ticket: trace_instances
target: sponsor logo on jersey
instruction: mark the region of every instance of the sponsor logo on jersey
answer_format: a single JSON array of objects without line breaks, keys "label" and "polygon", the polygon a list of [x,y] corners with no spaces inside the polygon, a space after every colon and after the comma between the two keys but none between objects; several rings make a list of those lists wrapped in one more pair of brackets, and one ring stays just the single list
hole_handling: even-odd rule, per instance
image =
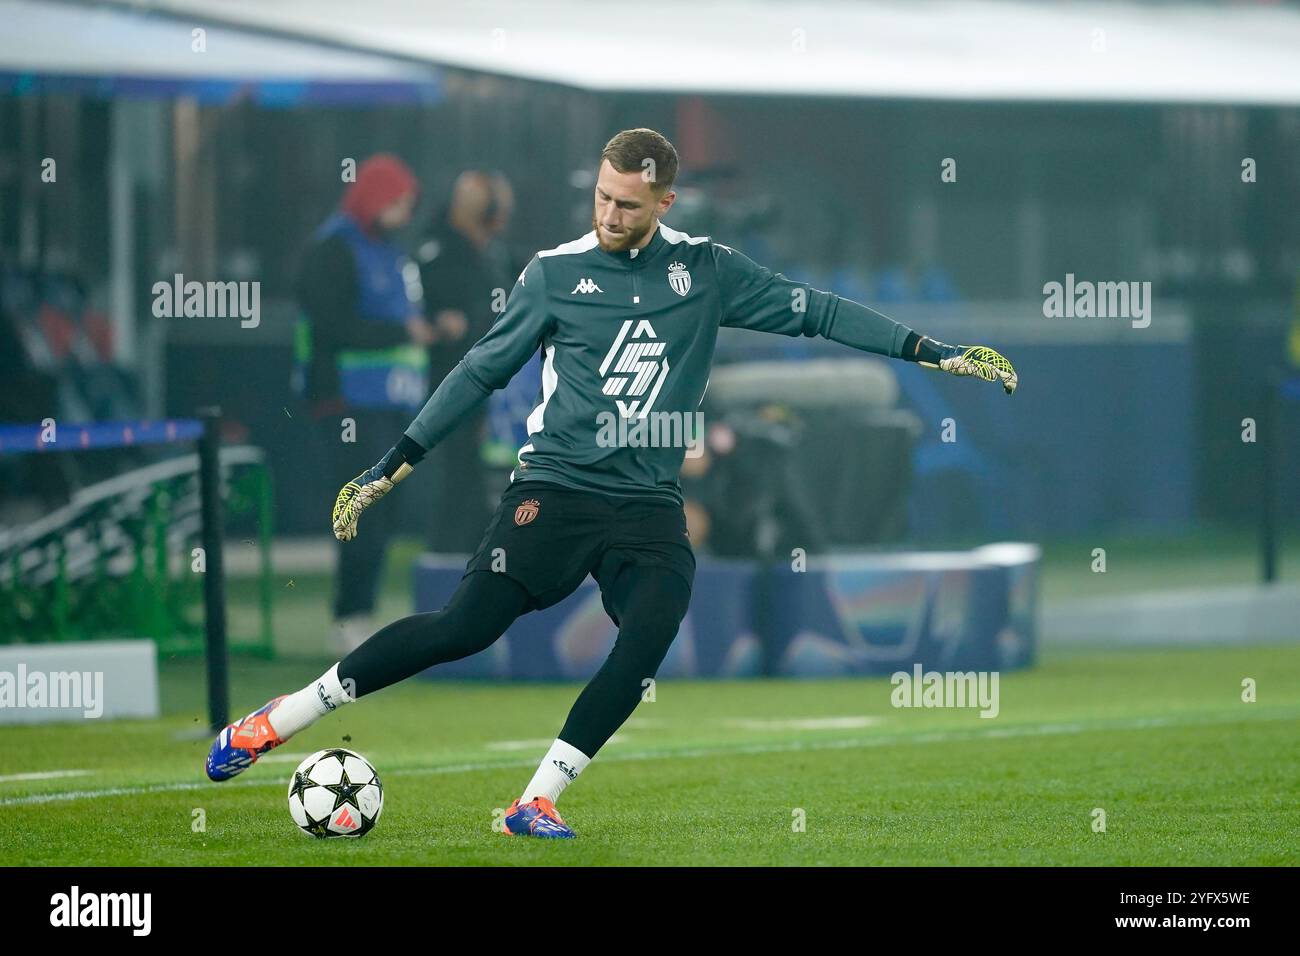
[{"label": "sponsor logo on jersey", "polygon": [[594,280],[585,277],[580,279],[574,289],[570,294],[589,294],[599,292],[603,294],[603,290],[598,286]]},{"label": "sponsor logo on jersey", "polygon": [[602,394],[613,397],[623,418],[645,417],[655,402],[669,371],[669,365],[664,352],[667,344],[660,340],[649,320],[625,320],[598,372],[604,379]]},{"label": "sponsor logo on jersey", "polygon": [[680,296],[686,296],[691,287],[691,277],[684,264],[676,260],[668,266],[668,281],[672,289]]},{"label": "sponsor logo on jersey", "polygon": [[523,526],[532,522],[538,515],[540,508],[540,502],[535,499],[530,499],[521,503],[516,509],[514,516],[514,521],[517,526]]}]

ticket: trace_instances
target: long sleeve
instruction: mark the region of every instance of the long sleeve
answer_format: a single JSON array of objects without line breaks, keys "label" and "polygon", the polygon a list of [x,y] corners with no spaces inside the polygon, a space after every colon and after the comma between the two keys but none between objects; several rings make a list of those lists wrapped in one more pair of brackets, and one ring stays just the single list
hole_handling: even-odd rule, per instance
[{"label": "long sleeve", "polygon": [[507,301],[506,308],[491,328],[444,379],[406,431],[406,435],[427,450],[445,438],[468,413],[494,390],[503,388],[536,352],[551,329],[552,320],[548,310],[544,274],[539,258],[535,256],[519,277]]},{"label": "long sleeve", "polygon": [[723,302],[722,325],[793,336],[818,336],[861,350],[894,357],[899,356],[910,329],[859,303],[791,280],[779,273],[775,273],[729,247],[714,242],[713,251]]}]

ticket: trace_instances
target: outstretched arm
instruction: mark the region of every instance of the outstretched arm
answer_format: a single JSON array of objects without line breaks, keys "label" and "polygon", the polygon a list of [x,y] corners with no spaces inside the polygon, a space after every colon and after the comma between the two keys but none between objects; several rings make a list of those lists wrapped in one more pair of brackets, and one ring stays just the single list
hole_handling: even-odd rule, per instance
[{"label": "outstretched arm", "polygon": [[346,484],[338,494],[332,514],[334,536],[343,541],[356,537],[359,515],[411,472],[416,464],[494,390],[504,387],[540,346],[551,326],[541,261],[534,257],[517,281],[504,310],[487,334],[473,347],[439,385],[398,442],[378,463]]},{"label": "outstretched arm", "polygon": [[973,375],[986,380],[1000,382],[1008,394],[1014,393],[1019,381],[1011,364],[993,349],[981,346],[951,346],[926,337],[860,303],[793,281],[758,264],[731,248],[714,242],[713,249],[723,303],[722,325],[795,336],[819,336],[860,350],[911,361],[958,375]]}]

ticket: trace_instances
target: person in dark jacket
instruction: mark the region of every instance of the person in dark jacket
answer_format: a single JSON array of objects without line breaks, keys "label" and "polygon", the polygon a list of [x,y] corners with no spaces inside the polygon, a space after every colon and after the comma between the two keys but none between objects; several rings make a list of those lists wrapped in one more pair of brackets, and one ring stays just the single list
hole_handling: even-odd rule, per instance
[{"label": "person in dark jacket", "polygon": [[[301,264],[296,286],[301,313],[297,339],[296,385],[306,399],[326,456],[322,471],[331,472],[362,449],[378,449],[392,431],[427,395],[424,348],[434,341],[434,329],[423,316],[418,270],[391,237],[410,222],[419,193],[418,181],[401,159],[380,153],[362,162],[338,209],[316,231]],[[346,651],[373,631],[372,614],[393,522],[387,522],[363,553],[338,551],[333,602],[336,645]]]},{"label": "person in dark jacket", "polygon": [[[489,331],[517,274],[498,235],[507,227],[513,208],[513,194],[508,180],[503,175],[473,170],[463,172],[454,182],[448,203],[435,215],[427,238],[418,251],[426,314],[432,321],[437,338],[429,348],[430,385],[435,387],[457,364],[473,344]],[[491,500],[501,489],[487,489],[489,478],[482,456],[487,414],[486,405],[473,413],[447,440],[453,451],[437,459],[431,490],[436,502],[457,501],[457,508],[433,507],[430,548],[439,552],[470,553],[475,550],[492,509]]]}]

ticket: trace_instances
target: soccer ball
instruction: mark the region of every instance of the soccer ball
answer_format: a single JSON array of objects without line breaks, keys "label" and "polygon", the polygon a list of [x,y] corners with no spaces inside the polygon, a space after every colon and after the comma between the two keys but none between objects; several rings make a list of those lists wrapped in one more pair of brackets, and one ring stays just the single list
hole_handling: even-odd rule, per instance
[{"label": "soccer ball", "polygon": [[319,751],[306,758],[296,769],[290,781],[288,792],[289,811],[294,823],[305,833],[319,838],[336,837],[359,837],[369,832],[378,820],[383,808],[383,791],[381,782],[373,766],[361,755],[345,749],[328,749]]}]

